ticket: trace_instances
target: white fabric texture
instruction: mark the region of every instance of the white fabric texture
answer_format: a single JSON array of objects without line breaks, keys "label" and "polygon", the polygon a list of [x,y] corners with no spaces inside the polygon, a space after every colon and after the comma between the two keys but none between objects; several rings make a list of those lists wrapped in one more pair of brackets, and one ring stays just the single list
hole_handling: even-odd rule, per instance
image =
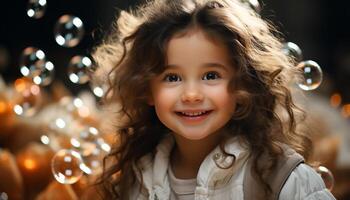
[{"label": "white fabric texture", "polygon": [[170,184],[171,189],[170,200],[193,200],[194,198],[194,194],[196,187],[196,179],[180,179],[176,178],[172,171],[171,167],[169,165],[168,169],[168,173]]},{"label": "white fabric texture", "polygon": [[[218,146],[205,158],[200,167],[196,180],[197,183],[194,189],[194,195],[190,199],[200,200],[204,200],[208,199],[212,200],[219,199],[244,200],[243,185],[244,175],[249,153],[249,148],[241,141],[234,137],[228,140],[224,148],[227,153],[235,156],[235,160],[230,156],[225,157]],[[170,153],[174,145],[174,137],[170,134],[162,140],[157,147],[156,153],[153,159],[151,155],[147,155],[140,160],[139,165],[141,169],[144,182],[142,186],[138,183],[133,190],[130,195],[131,200],[135,199],[140,200],[146,199],[153,200],[173,200],[177,199],[182,200],[187,200],[188,198],[177,197],[170,187],[170,179],[168,170],[169,166],[169,159]],[[320,176],[312,168],[305,164],[300,164],[290,175],[281,191],[279,199],[284,200],[297,200],[301,199],[312,200],[328,200],[335,199],[330,192],[326,189],[323,181]],[[227,169],[223,169],[217,166],[227,166],[231,162],[235,163]],[[139,187],[143,188],[143,193],[137,194]],[[141,181],[140,173],[137,180]],[[177,179],[177,181],[189,181]]]}]

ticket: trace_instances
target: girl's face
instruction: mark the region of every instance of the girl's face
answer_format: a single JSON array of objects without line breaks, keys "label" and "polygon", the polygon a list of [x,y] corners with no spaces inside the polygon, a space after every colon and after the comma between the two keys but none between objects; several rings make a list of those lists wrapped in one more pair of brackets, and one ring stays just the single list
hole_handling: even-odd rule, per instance
[{"label": "girl's face", "polygon": [[180,37],[174,37],[169,41],[167,49],[167,63],[166,70],[151,81],[151,96],[149,100],[150,105],[154,105],[157,115],[161,122],[176,134],[190,140],[198,140],[203,139],[215,133],[227,123],[234,113],[236,104],[235,98],[228,90],[228,85],[234,73],[227,49],[222,42],[211,40],[205,33],[197,29],[191,31],[185,35]]}]

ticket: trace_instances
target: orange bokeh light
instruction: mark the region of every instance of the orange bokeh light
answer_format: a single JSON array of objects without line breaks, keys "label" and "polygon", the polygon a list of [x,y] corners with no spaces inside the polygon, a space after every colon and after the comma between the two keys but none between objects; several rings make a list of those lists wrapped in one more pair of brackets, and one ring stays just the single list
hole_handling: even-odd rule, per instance
[{"label": "orange bokeh light", "polygon": [[343,117],[347,118],[350,117],[350,104],[347,104],[343,106],[342,109],[341,114],[342,112]]},{"label": "orange bokeh light", "polygon": [[342,101],[341,95],[339,93],[335,93],[331,96],[330,101],[330,103],[332,107],[336,107],[340,106],[340,105]]},{"label": "orange bokeh light", "polygon": [[32,170],[36,168],[36,163],[33,159],[29,158],[28,158],[24,160],[24,167],[29,170]]},{"label": "orange bokeh light", "polygon": [[20,78],[16,80],[15,81],[14,86],[16,90],[16,91],[21,92],[27,88],[28,86],[28,82],[30,81],[26,78]]},{"label": "orange bokeh light", "polygon": [[7,109],[7,105],[6,102],[2,101],[0,101],[0,114],[3,113],[5,113]]}]

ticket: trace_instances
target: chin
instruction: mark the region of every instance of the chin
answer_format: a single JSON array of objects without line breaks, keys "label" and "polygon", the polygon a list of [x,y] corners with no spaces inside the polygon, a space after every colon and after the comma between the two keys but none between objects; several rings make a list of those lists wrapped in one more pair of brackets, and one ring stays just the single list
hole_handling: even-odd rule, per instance
[{"label": "chin", "polygon": [[197,133],[189,133],[185,134],[177,134],[188,140],[201,140],[209,136],[209,134]]}]

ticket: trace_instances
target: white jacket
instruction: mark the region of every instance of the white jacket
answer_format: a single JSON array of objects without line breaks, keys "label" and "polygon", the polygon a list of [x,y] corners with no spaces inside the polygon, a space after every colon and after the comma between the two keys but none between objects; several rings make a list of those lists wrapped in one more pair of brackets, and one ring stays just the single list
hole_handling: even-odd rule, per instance
[{"label": "white jacket", "polygon": [[[219,147],[216,147],[203,161],[198,172],[197,179],[197,185],[195,191],[195,200],[219,199],[244,200],[243,187],[243,180],[249,152],[248,148],[235,138],[231,138],[225,145],[225,152],[235,155],[236,159],[234,164],[230,168],[226,169],[219,168],[217,165],[223,166],[228,165],[233,161],[233,157],[224,157]],[[151,153],[142,157],[139,164],[141,168],[143,181],[143,185],[140,184],[140,173],[137,177],[138,181],[132,189],[130,196],[131,200],[170,200],[170,191],[169,180],[167,171],[169,166],[169,159],[170,153],[174,145],[174,139],[172,135],[168,135],[158,144],[153,162]],[[326,188],[322,179],[312,168],[305,164],[300,164],[292,173],[287,180],[280,194],[279,199],[284,200],[297,200],[301,199],[312,200],[324,200],[335,199],[332,195]],[[138,192],[141,186],[141,193]],[[137,174],[135,166],[134,169]]]}]

